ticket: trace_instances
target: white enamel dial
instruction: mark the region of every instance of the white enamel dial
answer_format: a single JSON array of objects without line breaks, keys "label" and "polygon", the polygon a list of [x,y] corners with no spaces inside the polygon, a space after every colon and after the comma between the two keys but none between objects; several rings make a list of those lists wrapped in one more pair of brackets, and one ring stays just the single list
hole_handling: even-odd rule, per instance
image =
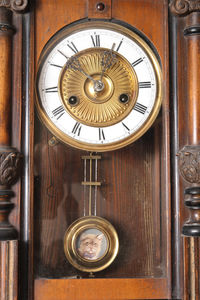
[{"label": "white enamel dial", "polygon": [[[37,106],[41,119],[54,135],[60,140],[77,148],[95,151],[105,151],[117,149],[131,143],[145,133],[152,124],[158,114],[161,101],[161,73],[159,65],[155,55],[146,42],[133,32],[119,25],[105,22],[88,22],[73,26],[57,34],[53,40],[49,42],[42,53],[38,69],[36,90],[37,96]],[[97,52],[102,50],[112,51],[118,61],[118,57],[128,65],[128,73],[127,77],[131,84],[131,71],[134,75],[136,84],[133,105],[125,115],[115,122],[105,122],[99,118],[97,125],[79,119],[78,114],[73,116],[73,106],[72,112],[68,111],[64,103],[60,89],[61,74],[63,73],[67,63],[72,57],[79,58],[81,54],[83,61],[90,51],[93,58],[93,50]],[[101,74],[84,74],[78,71],[69,76],[74,76],[74,80],[71,85],[71,90],[73,90],[73,84],[77,86],[76,81],[81,77],[83,81],[87,82],[91,80],[86,76],[97,76],[93,78],[100,79]],[[104,76],[108,77],[115,90],[118,84],[108,72],[112,74],[111,70],[116,66],[111,66],[110,70],[106,70]],[[70,87],[66,83],[66,90],[70,92]],[[123,75],[121,79],[123,89]],[[77,95],[72,95],[80,98],[77,91]],[[130,93],[130,98],[134,96]],[[95,102],[93,98],[90,102]],[[124,90],[125,95],[128,92]],[[101,105],[98,103],[93,105]],[[89,110],[86,114],[90,114]],[[117,99],[116,106],[118,105]]]}]

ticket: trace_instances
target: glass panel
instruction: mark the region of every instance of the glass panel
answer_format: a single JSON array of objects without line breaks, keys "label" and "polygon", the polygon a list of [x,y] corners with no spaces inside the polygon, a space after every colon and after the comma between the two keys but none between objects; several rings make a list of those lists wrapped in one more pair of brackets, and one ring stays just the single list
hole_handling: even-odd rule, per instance
[{"label": "glass panel", "polygon": [[[95,277],[111,278],[140,277],[161,277],[165,275],[166,269],[166,239],[167,233],[165,204],[167,200],[161,193],[161,184],[164,184],[161,174],[161,169],[166,168],[165,161],[161,155],[160,145],[162,140],[161,131],[162,125],[158,122],[141,138],[132,145],[123,149],[112,152],[101,153],[101,158],[98,162],[98,180],[103,184],[92,195],[92,199],[96,198],[96,214],[106,219],[115,227],[119,237],[119,253],[114,262],[105,270],[95,273]],[[88,153],[74,149],[60,143],[53,147],[47,145],[52,136],[36,119],[35,134],[35,225],[34,231],[35,241],[35,273],[36,277],[58,278],[75,276],[88,277],[89,273],[84,273],[74,268],[67,260],[64,253],[63,242],[65,232],[69,225],[78,218],[82,217],[88,209],[88,189],[83,187],[81,183],[84,179],[84,161],[80,158]]]}]

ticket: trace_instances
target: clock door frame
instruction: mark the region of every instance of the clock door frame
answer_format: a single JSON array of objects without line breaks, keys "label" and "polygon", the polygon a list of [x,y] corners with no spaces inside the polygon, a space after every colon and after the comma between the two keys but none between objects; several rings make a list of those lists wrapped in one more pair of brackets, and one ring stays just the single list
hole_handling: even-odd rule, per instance
[{"label": "clock door frame", "polygon": [[[156,208],[158,216],[161,208],[164,218],[158,226],[163,226],[168,229],[162,233],[165,234],[161,238],[165,251],[162,255],[163,248],[157,254],[165,257],[163,262],[166,266],[163,276],[150,278],[146,277],[138,278],[96,278],[92,280],[87,278],[77,279],[69,279],[60,278],[46,279],[41,277],[34,280],[34,286],[35,300],[43,294],[43,298],[52,297],[53,300],[56,296],[55,292],[57,285],[63,291],[58,297],[63,300],[67,295],[71,298],[83,300],[83,294],[86,299],[95,299],[98,290],[98,295],[99,299],[114,299],[118,296],[120,300],[133,298],[138,299],[162,299],[171,298],[171,268],[170,263],[171,259],[170,212],[170,171],[169,164],[170,160],[169,137],[169,100],[168,88],[164,89],[164,99],[162,107],[162,145],[159,151],[156,143],[159,141],[155,141],[155,145],[157,153],[157,168],[159,168],[159,152],[162,148],[162,160],[169,163],[163,166],[164,170],[161,175],[154,165],[158,178],[161,177],[161,181],[157,180],[156,185],[161,185],[162,201],[162,207]],[[41,52],[44,46],[51,36],[61,28],[68,23],[72,23],[77,20],[89,17],[91,19],[108,19],[113,18],[128,23],[144,33],[147,37],[151,36],[151,40],[159,53],[163,70],[163,80],[168,87],[168,79],[167,75],[168,63],[168,21],[167,17],[168,9],[167,1],[160,1],[159,4],[154,6],[155,10],[155,14],[163,23],[159,30],[149,30],[149,18],[151,7],[147,5],[145,11],[141,9],[141,1],[135,1],[134,5],[134,22],[132,16],[128,13],[133,7],[129,1],[106,1],[106,8],[104,12],[96,16],[95,1],[84,2],[76,1],[80,8],[78,12],[71,11],[66,24],[65,17],[61,12],[64,8],[60,2],[54,9],[48,9],[47,1],[40,1],[40,5],[35,7],[35,61],[38,61]],[[45,27],[45,22],[49,19],[52,25],[49,31],[44,34],[41,28]],[[147,19],[145,25],[140,17],[145,13]],[[54,16],[55,8],[60,17],[58,21]],[[159,36],[163,36],[163,41],[159,40]],[[119,290],[119,295],[116,295],[116,290]],[[70,1],[66,1],[67,6]],[[157,244],[159,239],[159,233],[158,236]],[[88,3],[88,11],[86,8]],[[116,8],[121,7],[121,10]],[[90,296],[87,292],[90,291]]]}]

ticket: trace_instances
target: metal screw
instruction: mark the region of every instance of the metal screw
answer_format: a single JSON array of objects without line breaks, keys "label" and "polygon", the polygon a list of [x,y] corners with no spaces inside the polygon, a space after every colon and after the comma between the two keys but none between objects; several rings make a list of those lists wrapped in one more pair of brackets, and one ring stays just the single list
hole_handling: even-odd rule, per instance
[{"label": "metal screw", "polygon": [[68,99],[68,103],[72,106],[76,106],[79,102],[77,97],[76,96],[72,96]]},{"label": "metal screw", "polygon": [[121,94],[119,97],[119,101],[124,104],[126,104],[129,100],[129,96],[126,94]]}]

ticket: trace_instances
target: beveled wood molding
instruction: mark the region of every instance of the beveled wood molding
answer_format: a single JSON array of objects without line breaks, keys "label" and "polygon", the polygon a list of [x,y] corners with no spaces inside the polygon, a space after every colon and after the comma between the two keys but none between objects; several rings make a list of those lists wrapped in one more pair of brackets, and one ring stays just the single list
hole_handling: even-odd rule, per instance
[{"label": "beveled wood molding", "polygon": [[200,12],[200,0],[172,0],[170,3],[170,9],[172,13],[178,16],[184,16],[189,14],[193,12]]},{"label": "beveled wood molding", "polygon": [[17,293],[18,295],[18,258],[17,260],[18,252],[18,241],[14,240],[15,241],[0,241],[0,276],[1,280],[0,289],[0,299],[3,300],[17,300],[18,298]]},{"label": "beveled wood molding", "polygon": [[[199,298],[200,292],[200,288],[199,284],[200,280],[199,264],[200,252],[200,241],[198,237],[185,237],[184,240],[184,251],[185,259],[184,272],[185,282],[184,293],[185,297],[184,299],[194,300],[198,300]],[[188,279],[189,276],[189,281]]]},{"label": "beveled wood molding", "polygon": [[11,11],[19,13],[19,12],[23,12],[26,8],[28,4],[28,0],[0,0],[0,7],[3,7],[11,10]]}]

